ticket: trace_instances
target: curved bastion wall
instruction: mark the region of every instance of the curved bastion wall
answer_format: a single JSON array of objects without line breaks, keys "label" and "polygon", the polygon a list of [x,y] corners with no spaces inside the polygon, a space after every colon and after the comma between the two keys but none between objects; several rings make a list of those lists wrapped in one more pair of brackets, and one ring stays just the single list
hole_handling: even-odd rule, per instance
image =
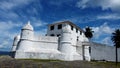
[{"label": "curved bastion wall", "polygon": [[35,52],[40,51],[42,51],[40,50],[44,49],[48,50],[46,49],[53,50],[57,50],[58,48],[58,37],[42,36],[36,36],[36,38],[35,36],[33,40],[25,39],[21,39],[18,45],[19,46],[18,49],[20,51],[37,51]]}]

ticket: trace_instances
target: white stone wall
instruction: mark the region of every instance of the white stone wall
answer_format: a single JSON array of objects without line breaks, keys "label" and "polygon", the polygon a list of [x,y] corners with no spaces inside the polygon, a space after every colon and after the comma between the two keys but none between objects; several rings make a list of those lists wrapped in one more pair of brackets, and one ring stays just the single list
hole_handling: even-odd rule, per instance
[{"label": "white stone wall", "polygon": [[24,39],[21,39],[20,44],[17,46],[19,46],[16,52],[15,57],[15,58],[19,58],[17,59],[22,58],[30,58],[37,59],[35,58],[40,59],[38,58],[43,59],[59,59],[59,58],[55,56],[57,56],[61,53],[57,50],[58,48],[58,37],[43,36],[37,36],[33,39],[35,40],[31,40],[27,39],[28,40]]},{"label": "white stone wall", "polygon": [[[59,51],[58,53],[55,51],[51,53],[43,52],[29,52],[17,51],[16,54],[15,58],[19,59],[23,58],[24,59],[31,59],[29,58],[36,59],[55,59],[53,60],[57,59],[61,59],[59,58],[60,56]],[[55,52],[56,52],[56,53],[55,54]]]},{"label": "white stone wall", "polygon": [[50,42],[58,42],[58,37],[52,36],[34,36],[34,41],[42,41],[45,42],[43,41]]},{"label": "white stone wall", "polygon": [[[79,29],[77,33],[76,30],[76,28],[74,27],[72,31],[71,29],[71,35],[72,45],[76,45],[78,41],[82,42],[87,41],[89,40],[85,37],[85,36],[83,32],[82,33],[81,35]],[[70,29],[72,28],[70,27],[72,26],[68,25]],[[78,40],[77,42],[77,38],[78,36]]]},{"label": "white stone wall", "polygon": [[35,51],[33,43],[31,40],[22,40],[24,39],[20,40],[19,45],[18,43],[17,51],[21,51],[25,52],[30,51]]},{"label": "white stone wall", "polygon": [[89,48],[89,46],[84,46],[83,44],[84,54],[84,59],[88,61],[92,60],[91,59]]},{"label": "white stone wall", "polygon": [[21,39],[26,39],[33,40],[34,36],[34,31],[25,29],[24,28],[21,32]]},{"label": "white stone wall", "polygon": [[[95,45],[91,45],[91,60],[102,60],[111,61],[115,61],[116,56],[115,55],[115,47],[111,46],[102,45],[98,44],[93,44]],[[118,48],[118,60],[120,63],[120,48]]]},{"label": "white stone wall", "polygon": [[37,36],[33,39],[35,40],[23,39],[21,39],[19,45],[18,43],[19,47],[18,50],[27,51],[42,51],[40,50],[44,49],[48,50],[46,49],[50,50],[54,49],[57,50],[58,48],[58,37],[42,36]]},{"label": "white stone wall", "polygon": [[17,46],[12,46],[12,52],[16,51]]},{"label": "white stone wall", "polygon": [[13,43],[12,51],[16,51],[17,46],[20,39],[20,35],[19,35],[15,37]]},{"label": "white stone wall", "polygon": [[[88,40],[85,36],[82,30],[82,34],[80,34],[80,30],[79,29],[77,33],[76,31],[76,27],[73,27],[73,30],[71,30],[71,25],[66,23],[62,23],[62,28],[66,27],[70,30],[71,34],[71,43],[72,45],[76,45],[77,43],[77,38],[78,36],[78,41],[84,42],[82,41],[88,41]],[[60,24],[55,24],[54,26],[54,30],[50,30],[50,26],[48,27],[47,34],[49,37],[52,33],[53,34],[56,36],[59,34],[63,35],[62,34],[62,29],[58,29],[57,26]]]},{"label": "white stone wall", "polygon": [[[77,53],[79,53],[83,59],[84,60],[90,61],[91,58],[89,49],[90,45],[89,47],[88,43],[84,43],[79,41],[78,43],[77,41],[77,46],[76,47]],[[87,45],[86,46],[86,44],[87,44]]]}]

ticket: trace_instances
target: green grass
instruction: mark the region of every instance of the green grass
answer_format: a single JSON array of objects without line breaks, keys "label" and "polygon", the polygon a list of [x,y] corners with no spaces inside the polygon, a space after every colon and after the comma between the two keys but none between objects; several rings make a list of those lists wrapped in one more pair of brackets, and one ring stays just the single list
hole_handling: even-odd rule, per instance
[{"label": "green grass", "polygon": [[120,68],[120,63],[117,64],[117,67],[115,62],[108,62],[96,61],[91,61],[90,63],[91,65],[96,67],[97,66],[102,66],[104,68],[110,68],[108,67],[113,68]]},{"label": "green grass", "polygon": [[[49,65],[51,65],[50,61],[51,63],[52,61],[53,66],[55,66],[57,68],[61,68],[66,66],[70,67],[74,67],[77,63],[79,68],[79,66],[84,66],[82,67],[87,68],[86,64],[87,66],[88,64],[88,68],[90,67],[91,68],[120,68],[120,63],[117,64],[117,67],[115,62],[99,61],[89,61],[91,62],[85,61],[64,61],[58,60],[44,59],[17,59],[20,60],[28,60],[33,61],[39,64],[40,62],[42,66],[43,65],[44,65],[45,62],[45,65],[49,67]],[[44,62],[44,63],[43,64],[43,62]]]},{"label": "green grass", "polygon": [[47,59],[16,59],[19,60],[28,60],[38,62],[63,62],[61,60],[57,60]]},{"label": "green grass", "polygon": [[115,63],[116,62],[112,62],[100,61],[89,61],[91,62],[85,61],[64,61],[58,60],[44,59],[13,59],[7,58],[9,59],[3,58],[1,58],[0,61],[0,68],[6,68],[3,66],[9,66],[9,68],[13,68],[11,67],[16,68],[30,68],[28,67],[33,68],[120,68],[120,63],[118,63],[117,67]]}]

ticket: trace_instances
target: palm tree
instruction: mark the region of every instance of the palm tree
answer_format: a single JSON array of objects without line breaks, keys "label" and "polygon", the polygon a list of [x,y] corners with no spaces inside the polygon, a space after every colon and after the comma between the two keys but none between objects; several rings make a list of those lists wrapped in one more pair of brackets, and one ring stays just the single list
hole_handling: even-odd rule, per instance
[{"label": "palm tree", "polygon": [[111,39],[113,42],[115,47],[116,57],[116,66],[118,61],[118,57],[117,48],[119,48],[120,46],[120,29],[116,29],[115,32],[112,33],[112,35]]},{"label": "palm tree", "polygon": [[[90,27],[86,27],[85,30],[85,35],[89,40],[90,45],[91,45],[91,41],[90,40],[93,36],[93,32],[91,28]],[[91,47],[89,45],[89,52],[91,55],[90,51],[91,53]],[[85,60],[85,56],[83,55],[83,59]],[[85,53],[84,49],[83,51],[83,54]]]},{"label": "palm tree", "polygon": [[93,36],[93,32],[91,28],[90,27],[86,27],[85,29],[86,31],[85,32],[85,36],[90,40]]}]

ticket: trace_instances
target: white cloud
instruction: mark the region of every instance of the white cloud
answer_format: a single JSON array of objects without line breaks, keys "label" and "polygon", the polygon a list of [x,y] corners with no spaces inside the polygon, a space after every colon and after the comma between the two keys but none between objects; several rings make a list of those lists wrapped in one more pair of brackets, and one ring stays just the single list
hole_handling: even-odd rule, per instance
[{"label": "white cloud", "polygon": [[101,7],[103,10],[111,8],[109,9],[112,9],[114,11],[120,12],[120,7],[119,9],[120,5],[120,0],[79,0],[76,4],[77,7],[81,8],[92,7],[92,8],[97,7]]},{"label": "white cloud", "polygon": [[116,14],[107,14],[105,15],[101,15],[97,16],[97,19],[109,19],[112,20],[110,19],[115,20],[120,19],[120,16]]},{"label": "white cloud", "polygon": [[0,15],[2,19],[7,19],[5,20],[9,19],[7,20],[13,20],[18,19],[19,15],[15,12],[12,10],[15,8],[22,7],[31,3],[33,0],[3,0],[1,1],[0,2]]},{"label": "white cloud", "polygon": [[90,1],[88,0],[81,0],[77,2],[76,5],[78,7],[82,8],[83,9],[87,7],[87,5],[86,4]]},{"label": "white cloud", "polygon": [[11,47],[13,42],[14,36],[18,34],[18,31],[21,31],[16,29],[19,28],[22,26],[22,23],[15,23],[11,21],[6,22],[2,22],[1,20],[0,25],[0,40],[3,40],[1,41],[0,42],[0,49],[4,48],[7,49]]},{"label": "white cloud", "polygon": [[38,36],[45,36],[46,32],[47,34],[47,29],[43,29],[35,31],[35,35]]},{"label": "white cloud", "polygon": [[14,23],[11,21],[7,21],[9,22],[0,22],[0,30],[5,31],[3,30],[8,30],[13,29],[13,28],[22,26],[22,23]]},{"label": "white cloud", "polygon": [[34,20],[33,26],[38,27],[48,26],[47,25],[47,23],[40,20],[36,20],[35,22]]},{"label": "white cloud", "polygon": [[35,35],[40,35],[45,36],[45,35],[47,31],[47,28],[46,30],[48,23],[45,22],[41,20],[37,20],[36,18],[32,17],[32,24],[34,28],[38,28],[39,29],[35,30]]},{"label": "white cloud", "polygon": [[108,45],[112,45],[111,38],[110,40],[111,35],[114,30],[114,28],[111,28],[107,23],[106,21],[105,23],[98,27],[92,27],[93,32],[94,30],[93,36],[93,40],[99,43],[107,44]]},{"label": "white cloud", "polygon": [[113,44],[110,37],[105,37],[101,42],[110,46],[113,45]]},{"label": "white cloud", "polygon": [[1,1],[0,4],[0,9],[6,10],[7,9],[8,10],[18,6],[21,6],[29,4],[31,1],[34,1],[32,0],[3,0],[5,1]]},{"label": "white cloud", "polygon": [[16,12],[10,11],[1,11],[0,9],[0,15],[1,17],[0,18],[7,19],[17,19],[19,17],[18,14],[14,13]]},{"label": "white cloud", "polygon": [[94,32],[94,38],[99,38],[101,35],[110,34],[114,31],[114,29],[108,26],[106,21],[104,24],[99,27],[92,27],[92,28]]},{"label": "white cloud", "polygon": [[113,29],[108,26],[106,21],[102,26],[100,26],[101,31],[105,33],[110,34],[112,33]]},{"label": "white cloud", "polygon": [[0,48],[5,46],[3,45],[7,45],[9,42],[5,40],[4,40],[0,47]]}]

